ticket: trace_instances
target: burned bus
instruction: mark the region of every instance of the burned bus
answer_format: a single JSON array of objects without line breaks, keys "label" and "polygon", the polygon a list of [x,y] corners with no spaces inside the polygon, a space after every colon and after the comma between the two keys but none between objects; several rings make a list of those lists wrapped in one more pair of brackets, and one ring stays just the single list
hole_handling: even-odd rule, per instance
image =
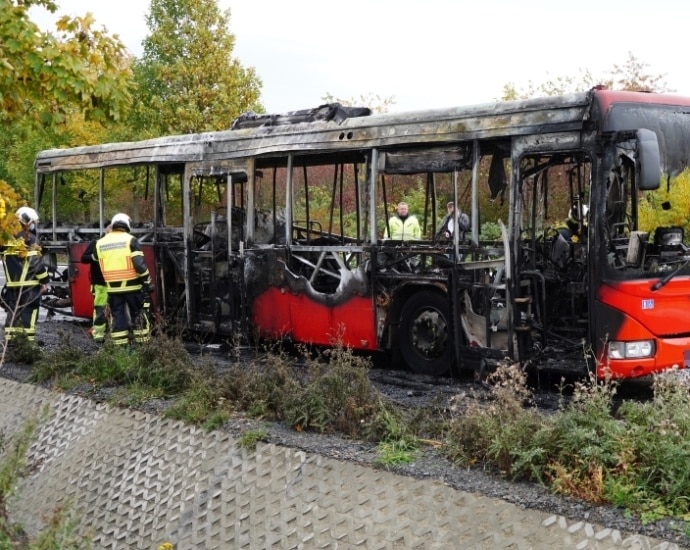
[{"label": "burned bus", "polygon": [[[483,371],[506,359],[534,368],[563,368],[628,379],[690,365],[690,259],[684,225],[689,213],[683,206],[690,159],[690,98],[659,94],[613,91],[598,87],[580,94],[382,115],[336,104],[276,115],[243,114],[225,131],[44,151],[36,157],[35,203],[41,214],[40,238],[47,258],[69,257],[71,264],[55,287],[75,316],[91,317],[88,273],[76,260],[88,240],[101,233],[109,217],[122,210],[131,216],[156,282],[155,301],[161,324],[208,338],[248,342],[268,339],[323,346],[343,345],[358,351],[386,354],[415,372],[438,375],[466,370]],[[399,200],[406,200],[421,224],[421,237],[412,241],[382,238]],[[470,228],[450,240],[438,238],[438,223],[448,201],[469,215]]]}]

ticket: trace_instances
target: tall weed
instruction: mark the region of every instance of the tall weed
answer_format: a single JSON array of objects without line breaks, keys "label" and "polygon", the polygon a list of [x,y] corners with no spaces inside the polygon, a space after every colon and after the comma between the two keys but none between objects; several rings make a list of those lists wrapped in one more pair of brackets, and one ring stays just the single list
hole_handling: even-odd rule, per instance
[{"label": "tall weed", "polygon": [[690,430],[690,384],[674,370],[656,376],[653,384],[654,398],[647,402],[626,401],[617,412],[626,427],[626,432],[619,442],[619,462],[615,472],[607,486],[611,501],[641,514],[643,518],[650,521],[665,516],[690,518]]},{"label": "tall weed", "polygon": [[504,475],[512,477],[521,477],[527,474],[520,468],[524,461],[520,458],[530,450],[536,433],[540,429],[541,420],[538,411],[534,408],[532,400],[533,396],[527,385],[526,375],[518,365],[502,365],[487,379],[490,389],[488,401],[477,395],[463,396],[453,403],[454,417],[448,422],[448,431],[444,444],[444,451],[454,462],[466,465],[480,464],[495,468]]},{"label": "tall weed", "polygon": [[625,432],[625,425],[611,415],[613,400],[617,391],[617,385],[610,381],[599,382],[593,377],[576,383],[570,402],[551,417],[547,417],[538,439],[541,446],[547,450],[543,466],[544,478],[555,492],[574,496],[597,503],[606,502],[605,480],[616,468],[619,462],[619,443]]},{"label": "tall weed", "polygon": [[291,394],[285,395],[279,410],[280,416],[287,422],[299,429],[314,429],[322,431],[336,430],[348,435],[357,435],[361,433],[363,425],[372,413],[374,403],[373,392],[368,373],[371,363],[369,359],[355,355],[353,351],[341,345],[337,345],[314,357],[309,355],[304,358],[307,369],[306,376],[298,386],[294,386]]}]

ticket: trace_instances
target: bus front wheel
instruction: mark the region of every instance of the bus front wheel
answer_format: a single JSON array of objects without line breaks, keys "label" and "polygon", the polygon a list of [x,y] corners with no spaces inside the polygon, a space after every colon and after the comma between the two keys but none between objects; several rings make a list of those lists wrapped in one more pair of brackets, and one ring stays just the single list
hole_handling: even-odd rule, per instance
[{"label": "bus front wheel", "polygon": [[448,303],[445,297],[438,292],[422,291],[411,296],[403,306],[397,335],[398,345],[402,358],[407,367],[417,373],[438,376],[447,374],[450,369],[452,348],[450,338],[450,320]]}]

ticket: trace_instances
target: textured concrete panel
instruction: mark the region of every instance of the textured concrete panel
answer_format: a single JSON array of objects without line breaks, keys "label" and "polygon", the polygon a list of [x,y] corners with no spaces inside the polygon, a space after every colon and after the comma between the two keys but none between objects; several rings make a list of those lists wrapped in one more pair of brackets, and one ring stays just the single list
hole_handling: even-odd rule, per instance
[{"label": "textured concrete panel", "polygon": [[427,549],[474,548],[498,549],[607,548],[672,549],[678,546],[569,518],[524,509],[504,501],[449,488],[437,480],[419,480],[270,444],[259,445],[253,453],[239,448],[231,436],[220,432],[208,433],[184,424],[141,413],[97,405],[79,397],[57,394],[29,385],[0,380],[0,428],[8,434],[19,431],[26,420],[47,410],[46,419],[30,452],[31,474],[21,484],[13,518],[35,532],[56,506],[69,505],[80,519],[80,532],[92,535],[95,548],[122,549],[157,549],[167,542],[177,549],[295,549],[308,548]]}]

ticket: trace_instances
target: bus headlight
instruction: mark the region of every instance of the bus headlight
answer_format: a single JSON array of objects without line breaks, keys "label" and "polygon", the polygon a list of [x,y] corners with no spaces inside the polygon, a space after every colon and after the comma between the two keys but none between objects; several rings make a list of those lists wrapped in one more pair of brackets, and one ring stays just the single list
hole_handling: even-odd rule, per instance
[{"label": "bus headlight", "polygon": [[625,359],[644,358],[653,356],[655,352],[654,340],[642,340],[640,341],[625,342],[617,341],[611,341],[608,345],[608,359]]}]

